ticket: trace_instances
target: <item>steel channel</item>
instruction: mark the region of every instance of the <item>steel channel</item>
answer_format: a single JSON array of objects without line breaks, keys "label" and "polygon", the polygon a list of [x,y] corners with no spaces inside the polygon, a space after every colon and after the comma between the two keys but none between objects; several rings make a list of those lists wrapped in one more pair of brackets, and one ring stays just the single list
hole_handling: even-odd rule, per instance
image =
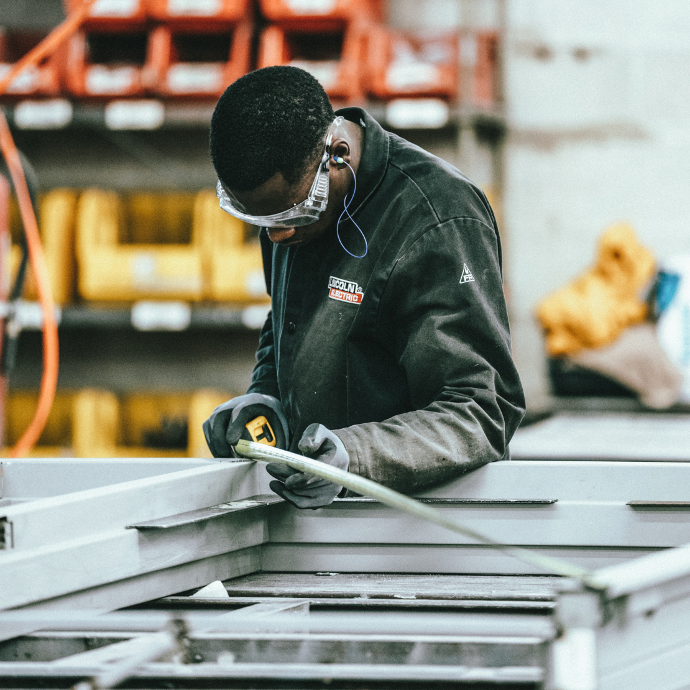
[{"label": "steel channel", "polygon": [[[461,637],[445,638],[408,636],[298,635],[250,635],[206,634],[189,639],[188,654],[197,661],[216,663],[231,656],[234,663],[250,664],[263,663],[268,659],[277,664],[315,663],[324,664],[396,664],[434,666],[439,665],[458,665],[476,667],[492,667],[538,665],[545,663],[547,642],[540,638],[499,638]],[[128,638],[123,636],[77,634],[70,637],[34,636],[19,638],[0,647],[0,662],[20,662],[30,659],[35,662],[46,663],[60,661],[59,667],[91,666],[75,658],[72,664],[70,657],[97,649],[103,650]],[[103,662],[94,661],[94,665],[103,666]]]},{"label": "steel channel", "polygon": [[[193,681],[207,679],[230,680],[261,680],[263,687],[285,687],[285,681],[310,681],[329,687],[338,686],[333,681],[358,681],[375,682],[381,684],[407,682],[414,684],[435,683],[457,683],[527,684],[531,686],[541,682],[544,677],[544,669],[536,666],[492,668],[475,668],[459,666],[386,665],[346,664],[199,664],[191,665],[152,663],[134,671],[128,680],[128,687],[156,687],[156,681],[165,688],[172,680],[176,687],[194,687]],[[21,687],[17,680],[35,680],[43,684],[47,681],[72,683],[79,679],[96,675],[100,668],[77,667],[72,669],[67,667],[55,668],[48,664],[36,664],[28,663],[8,664],[0,663],[0,687]]]},{"label": "steel channel", "polygon": [[[396,613],[382,612],[313,613],[306,617],[299,617],[288,614],[278,614],[261,618],[239,611],[233,618],[233,630],[239,632],[254,632],[258,622],[262,627],[269,624],[273,632],[293,632],[298,625],[301,630],[306,624],[312,633],[397,634],[432,635],[459,635],[552,637],[554,633],[554,626],[550,618],[536,615],[440,613],[434,612]],[[161,629],[171,617],[163,612],[121,612],[100,616],[88,611],[58,612],[10,612],[0,612],[0,623],[6,624],[28,622],[45,630],[124,631],[149,631]],[[206,627],[211,621],[207,615],[199,618],[188,617],[193,634],[195,622]]]}]

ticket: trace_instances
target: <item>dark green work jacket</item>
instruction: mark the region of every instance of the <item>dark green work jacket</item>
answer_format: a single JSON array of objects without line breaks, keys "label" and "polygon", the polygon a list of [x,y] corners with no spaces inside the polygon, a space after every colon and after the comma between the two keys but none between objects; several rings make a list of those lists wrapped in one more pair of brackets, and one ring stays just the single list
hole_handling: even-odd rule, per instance
[{"label": "dark green work jacket", "polygon": [[[264,229],[261,233],[264,267],[273,308],[262,331],[250,390],[279,397],[290,421],[293,451],[307,425],[317,422],[338,433],[350,455],[350,471],[407,493],[442,482],[486,463],[507,457],[507,446],[524,413],[524,396],[511,354],[509,328],[502,286],[500,242],[495,219],[484,194],[455,168],[384,129],[363,110],[349,107],[337,113],[364,127],[364,144],[357,177],[357,191],[350,210],[368,240],[368,253],[361,259],[348,256],[333,233],[327,233],[311,244],[289,248],[271,244]],[[340,224],[342,242],[354,254],[362,254],[365,243],[350,220]]]}]

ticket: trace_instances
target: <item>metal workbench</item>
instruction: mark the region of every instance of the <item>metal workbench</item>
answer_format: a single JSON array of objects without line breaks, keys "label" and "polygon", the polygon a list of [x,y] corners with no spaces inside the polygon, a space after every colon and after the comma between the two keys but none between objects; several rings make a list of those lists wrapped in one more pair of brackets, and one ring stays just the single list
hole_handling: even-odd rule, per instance
[{"label": "metal workbench", "polygon": [[[297,511],[268,491],[266,471],[255,463],[181,459],[73,460],[3,460],[0,512],[0,687],[68,687],[91,677],[93,686],[162,687],[391,687],[395,685],[545,688],[555,690],[680,689],[690,687],[690,546],[690,419],[678,415],[671,430],[665,417],[637,420],[648,429],[635,443],[637,461],[607,456],[607,443],[600,443],[593,460],[577,459],[577,438],[594,439],[605,424],[579,416],[573,421],[555,418],[518,432],[513,461],[493,463],[419,497],[494,540],[563,559],[588,569],[600,588],[545,573],[502,552],[399,513],[369,499],[344,499],[317,511]],[[213,580],[223,580],[228,597],[201,600],[190,594]],[[560,458],[557,447],[545,452],[545,437],[557,438],[554,425],[574,438]],[[612,422],[606,441],[617,436]],[[663,432],[656,444],[648,434]]]}]

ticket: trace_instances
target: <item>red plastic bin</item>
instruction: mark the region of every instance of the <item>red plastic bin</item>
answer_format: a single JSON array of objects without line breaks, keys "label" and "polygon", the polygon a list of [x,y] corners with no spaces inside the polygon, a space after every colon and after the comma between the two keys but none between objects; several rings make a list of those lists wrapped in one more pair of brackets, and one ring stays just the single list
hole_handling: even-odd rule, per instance
[{"label": "red plastic bin", "polygon": [[429,34],[414,34],[395,31],[383,26],[376,26],[369,32],[368,49],[368,91],[376,97],[383,99],[415,96],[441,97],[453,100],[457,98],[459,82],[459,33]]},{"label": "red plastic bin", "polygon": [[[84,30],[101,30],[114,31],[144,26],[147,20],[145,0],[97,0],[90,10],[82,25]],[[66,13],[75,12],[86,0],[63,0]]]},{"label": "red plastic bin", "polygon": [[140,96],[146,93],[144,78],[148,54],[149,35],[145,32],[82,32],[74,35],[69,41],[63,54],[63,78],[67,91],[77,97],[113,97]]},{"label": "red plastic bin", "polygon": [[374,19],[380,10],[377,0],[260,0],[260,7],[263,15],[272,22],[278,23],[283,27],[304,30],[331,30],[342,27],[351,21],[357,20]]},{"label": "red plastic bin", "polygon": [[[55,56],[44,59],[38,66],[25,69],[18,77],[13,80],[4,96],[28,96],[32,95],[53,96],[60,94],[59,64]],[[0,79],[10,72],[15,63],[32,49],[44,38],[45,34],[33,32],[5,31],[0,26]]]},{"label": "red plastic bin", "polygon": [[252,26],[250,22],[242,22],[222,32],[206,33],[176,31],[166,24],[157,28],[151,34],[151,55],[150,68],[155,84],[151,90],[161,95],[173,97],[219,97],[228,85],[249,71],[252,36]]},{"label": "red plastic bin", "polygon": [[351,102],[363,101],[363,75],[366,33],[366,24],[359,22],[351,22],[345,29],[319,32],[293,30],[274,25],[267,28],[261,38],[258,63],[259,68],[276,65],[293,65],[304,69],[314,75],[320,82],[330,98],[341,99]]},{"label": "red plastic bin", "polygon": [[151,19],[178,28],[216,31],[220,28],[230,26],[246,19],[251,19],[251,6],[249,0],[145,0],[147,13]]},{"label": "red plastic bin", "polygon": [[476,45],[476,55],[474,97],[475,104],[484,107],[490,107],[495,104],[499,96],[498,69],[499,34],[494,31],[477,32],[475,39]]}]

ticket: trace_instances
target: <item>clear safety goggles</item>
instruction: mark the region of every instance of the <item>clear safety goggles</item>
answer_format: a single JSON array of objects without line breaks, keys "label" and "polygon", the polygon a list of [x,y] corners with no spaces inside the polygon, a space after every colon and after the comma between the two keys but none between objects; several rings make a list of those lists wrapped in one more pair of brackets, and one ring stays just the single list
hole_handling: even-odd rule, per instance
[{"label": "clear safety goggles", "polygon": [[261,227],[280,228],[287,228],[303,226],[316,222],[327,206],[329,193],[329,174],[330,146],[335,130],[342,124],[344,117],[338,116],[328,129],[325,145],[325,149],[307,198],[302,202],[282,212],[265,216],[255,216],[247,213],[243,206],[229,191],[224,188],[218,179],[216,190],[221,209],[233,216],[247,223]]}]

